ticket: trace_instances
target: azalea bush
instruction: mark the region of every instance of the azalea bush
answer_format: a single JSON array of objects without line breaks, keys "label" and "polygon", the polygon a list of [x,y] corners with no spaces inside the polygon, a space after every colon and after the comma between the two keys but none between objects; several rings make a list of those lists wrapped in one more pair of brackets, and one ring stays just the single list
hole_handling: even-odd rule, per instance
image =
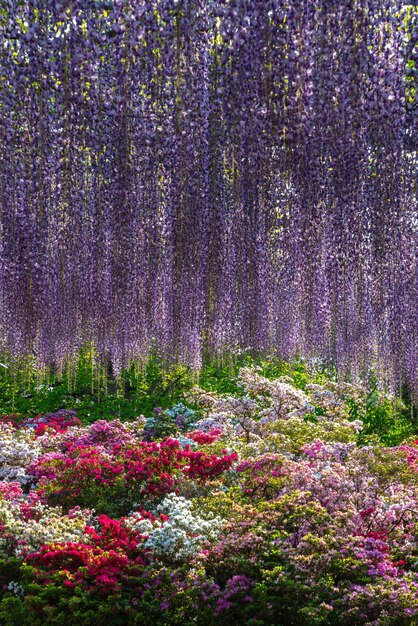
[{"label": "azalea bush", "polygon": [[[418,618],[418,439],[410,436],[390,447],[364,433],[370,392],[359,385],[324,380],[296,380],[287,374],[267,378],[262,368],[243,367],[234,386],[222,393],[195,385],[188,390],[182,403],[122,422],[101,420],[84,426],[73,411],[62,411],[25,419],[7,415],[1,420],[0,545],[0,622],[6,626],[56,624],[201,624],[291,625],[414,626]],[[386,398],[380,391],[374,403],[384,405]]]}]

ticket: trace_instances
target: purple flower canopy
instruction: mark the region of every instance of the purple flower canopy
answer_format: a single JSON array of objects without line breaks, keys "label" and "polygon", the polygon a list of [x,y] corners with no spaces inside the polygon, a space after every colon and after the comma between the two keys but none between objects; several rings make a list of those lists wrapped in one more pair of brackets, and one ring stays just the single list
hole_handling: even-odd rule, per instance
[{"label": "purple flower canopy", "polygon": [[247,349],[290,357],[298,353],[334,363],[341,373],[359,374],[371,368],[384,370],[395,385],[405,379],[418,389],[418,262],[417,148],[418,8],[401,0],[112,0],[7,0],[0,12],[0,340],[2,350],[16,358],[34,353],[41,363],[61,363],[88,340],[119,368],[134,358],[145,358],[155,344],[162,356],[199,366],[203,356]]}]

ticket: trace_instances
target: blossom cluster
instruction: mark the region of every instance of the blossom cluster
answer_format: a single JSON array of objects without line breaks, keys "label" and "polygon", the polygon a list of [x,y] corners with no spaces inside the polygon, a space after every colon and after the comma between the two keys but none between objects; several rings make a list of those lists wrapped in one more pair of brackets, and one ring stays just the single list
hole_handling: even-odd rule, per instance
[{"label": "blossom cluster", "polygon": [[290,377],[281,377],[271,381],[260,374],[256,368],[242,368],[239,373],[238,382],[244,393],[238,397],[230,396],[217,396],[196,386],[191,389],[187,395],[189,401],[197,405],[204,414],[202,418],[196,421],[196,428],[205,432],[221,432],[238,446],[243,454],[247,453],[242,449],[242,440],[246,442],[248,451],[274,450],[289,453],[293,450],[298,452],[302,444],[318,438],[339,441],[355,441],[357,433],[361,431],[363,425],[361,420],[350,420],[347,400],[359,400],[365,392],[359,386],[346,383],[337,384],[327,380],[325,385],[309,384],[304,391],[292,385]]},{"label": "blossom cluster", "polygon": [[200,551],[202,544],[216,539],[219,534],[222,521],[218,516],[214,516],[210,519],[205,519],[193,513],[191,503],[185,498],[172,493],[164,498],[156,508],[156,512],[168,517],[166,523],[161,523],[153,529],[144,545],[148,548],[157,556],[163,555],[170,558],[174,561],[188,560]]}]

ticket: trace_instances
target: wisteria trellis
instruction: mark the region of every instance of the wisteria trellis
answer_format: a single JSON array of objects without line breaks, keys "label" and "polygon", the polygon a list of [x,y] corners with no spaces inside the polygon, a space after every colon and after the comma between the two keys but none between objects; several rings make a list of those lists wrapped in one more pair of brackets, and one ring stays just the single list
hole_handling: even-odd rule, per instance
[{"label": "wisteria trellis", "polygon": [[72,355],[83,342],[94,339],[97,350],[120,367],[134,357],[145,357],[155,343],[163,355],[183,359],[197,367],[203,355],[252,347],[254,351],[317,355],[355,372],[380,362],[397,382],[406,378],[417,387],[418,340],[417,93],[418,55],[418,8],[397,0],[4,0],[0,1],[0,195],[0,321],[2,349],[16,356],[33,353],[44,363],[57,362]]}]

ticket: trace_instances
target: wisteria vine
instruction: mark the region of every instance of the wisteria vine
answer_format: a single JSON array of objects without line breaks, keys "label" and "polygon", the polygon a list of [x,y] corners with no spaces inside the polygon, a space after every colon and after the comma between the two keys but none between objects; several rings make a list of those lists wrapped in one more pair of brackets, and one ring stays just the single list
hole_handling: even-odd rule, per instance
[{"label": "wisteria vine", "polygon": [[396,385],[405,380],[418,388],[418,262],[417,143],[418,8],[400,0],[5,0],[0,4],[0,311],[1,349],[16,358],[32,353],[42,363],[58,363],[71,357],[84,342],[93,340],[98,352],[120,369],[133,358],[146,358],[155,345],[162,356],[180,359],[198,368],[204,356],[251,348],[254,352],[315,355],[354,375],[382,365]]}]

